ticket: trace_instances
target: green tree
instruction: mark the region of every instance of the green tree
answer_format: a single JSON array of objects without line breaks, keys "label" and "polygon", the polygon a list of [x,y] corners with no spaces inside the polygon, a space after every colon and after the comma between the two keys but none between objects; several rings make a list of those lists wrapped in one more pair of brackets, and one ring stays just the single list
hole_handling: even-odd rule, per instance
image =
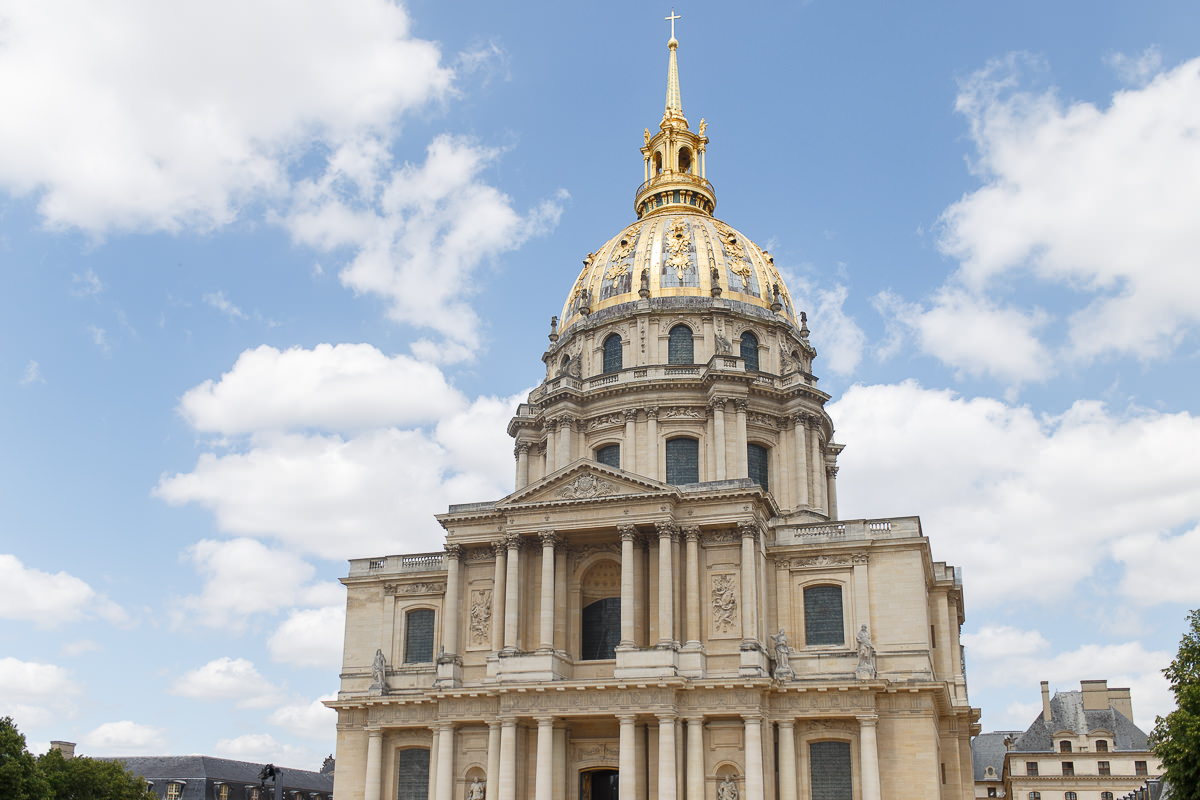
[{"label": "green tree", "polygon": [[52,796],[49,785],[42,775],[36,760],[27,750],[25,736],[20,733],[11,717],[0,718],[0,798],[7,800],[51,800]]},{"label": "green tree", "polygon": [[100,760],[84,757],[65,758],[55,749],[38,758],[38,765],[50,786],[54,800],[153,800],[157,796],[147,788],[145,780],[128,771],[121,762]]},{"label": "green tree", "polygon": [[1177,656],[1164,671],[1176,700],[1177,709],[1164,717],[1158,717],[1150,738],[1152,749],[1163,764],[1165,778],[1170,782],[1173,800],[1200,800],[1200,610],[1193,610],[1189,616],[1189,629],[1182,638]]}]

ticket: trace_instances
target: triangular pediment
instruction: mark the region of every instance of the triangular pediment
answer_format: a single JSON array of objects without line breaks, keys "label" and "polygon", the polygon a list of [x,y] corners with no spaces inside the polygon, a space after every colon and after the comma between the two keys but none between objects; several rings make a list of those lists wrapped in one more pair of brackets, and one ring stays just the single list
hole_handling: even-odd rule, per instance
[{"label": "triangular pediment", "polygon": [[637,495],[667,494],[677,492],[675,487],[587,459],[580,459],[508,496],[497,503],[497,507],[510,507],[518,505],[604,499]]}]

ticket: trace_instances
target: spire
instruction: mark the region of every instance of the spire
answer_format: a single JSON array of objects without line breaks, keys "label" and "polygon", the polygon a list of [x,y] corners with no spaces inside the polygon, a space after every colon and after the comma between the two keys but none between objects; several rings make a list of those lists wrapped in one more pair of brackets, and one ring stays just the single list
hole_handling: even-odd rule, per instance
[{"label": "spire", "polygon": [[671,37],[668,43],[669,51],[668,83],[664,116],[664,120],[677,118],[683,119],[677,61],[677,52],[678,42],[675,37],[674,22],[682,17],[675,14],[673,8],[670,16],[664,19],[671,22]]}]

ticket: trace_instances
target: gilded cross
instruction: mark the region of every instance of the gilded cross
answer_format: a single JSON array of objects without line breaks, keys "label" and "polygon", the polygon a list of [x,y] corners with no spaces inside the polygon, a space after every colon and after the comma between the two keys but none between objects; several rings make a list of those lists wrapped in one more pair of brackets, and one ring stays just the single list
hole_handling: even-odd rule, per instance
[{"label": "gilded cross", "polygon": [[674,10],[672,7],[672,12],[671,16],[663,19],[671,21],[671,38],[674,39],[675,37],[674,28],[675,20],[682,19],[680,15],[674,15]]}]

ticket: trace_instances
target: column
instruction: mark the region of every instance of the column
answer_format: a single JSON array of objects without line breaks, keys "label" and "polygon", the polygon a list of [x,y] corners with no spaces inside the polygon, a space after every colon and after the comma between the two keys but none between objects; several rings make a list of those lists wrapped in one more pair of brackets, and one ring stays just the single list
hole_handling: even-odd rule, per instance
[{"label": "column", "polygon": [[634,546],[637,540],[637,531],[635,525],[621,525],[617,527],[622,542],[621,573],[621,647],[635,647],[635,609]]},{"label": "column", "polygon": [[[553,800],[553,717],[538,717],[537,722],[538,729],[537,738],[536,770],[535,789],[535,800]],[[448,799],[451,795],[445,795]]]},{"label": "column", "polygon": [[657,424],[658,406],[645,408],[646,418],[646,463],[641,464],[641,474],[656,480],[659,478],[658,443]]},{"label": "column", "polygon": [[881,800],[877,739],[877,728],[878,716],[873,714],[859,716],[860,732],[862,800]]},{"label": "column", "polygon": [[762,739],[762,721],[760,717],[753,715],[747,715],[743,717],[745,724],[746,762],[746,770],[745,783],[747,800],[764,800],[763,744]]},{"label": "column", "polygon": [[758,614],[758,593],[756,575],[756,567],[758,559],[757,546],[757,525],[753,522],[743,522],[738,525],[742,543],[741,558],[743,643],[758,642],[757,618]]},{"label": "column", "polygon": [[673,580],[672,555],[672,543],[677,536],[677,527],[672,523],[660,522],[656,524],[659,540],[659,573],[658,577],[659,599],[659,616],[658,625],[660,646],[669,646],[675,643],[673,624],[674,613],[672,588]]},{"label": "column", "polygon": [[789,418],[783,415],[779,420],[780,430],[778,444],[770,458],[775,471],[770,476],[772,490],[780,507],[786,509],[794,508],[791,476],[793,460],[791,454],[792,433]]},{"label": "column", "polygon": [[619,753],[619,797],[624,798],[637,799],[637,784],[635,734],[635,715],[617,715],[620,726]]},{"label": "column", "polygon": [[794,426],[793,431],[793,445],[792,450],[794,461],[794,485],[796,493],[795,507],[800,508],[810,505],[808,462],[808,450],[806,432],[806,414],[797,414],[792,417]]},{"label": "column", "polygon": [[703,717],[688,717],[687,722],[687,742],[686,795],[689,800],[704,800],[704,766]]},{"label": "column", "polygon": [[625,422],[625,427],[621,458],[621,468],[631,472],[637,472],[637,452],[636,431],[637,409],[624,409],[623,413]]},{"label": "column", "polygon": [[779,722],[779,758],[778,771],[780,784],[779,791],[779,800],[797,800],[797,781],[795,739],[795,720],[788,720]]},{"label": "column", "polygon": [[459,622],[460,618],[459,595],[460,561],[463,547],[456,544],[445,544],[445,560],[447,571],[446,593],[443,609],[443,647],[445,655],[456,656],[459,652]]},{"label": "column", "polygon": [[440,723],[438,729],[438,737],[437,788],[435,796],[439,798],[453,798],[454,766],[454,727],[452,723]]},{"label": "column", "polygon": [[431,739],[428,776],[427,784],[429,796],[436,796],[437,787],[439,746],[440,738],[436,727],[431,727]]},{"label": "column", "polygon": [[492,598],[493,605],[492,614],[492,625],[490,649],[497,652],[503,647],[506,610],[505,606],[506,590],[506,559],[507,547],[503,539],[491,543],[495,558],[494,576]]},{"label": "column", "polygon": [[675,741],[675,716],[671,714],[658,715],[659,729],[658,754],[658,787],[657,800],[677,800],[676,750]]},{"label": "column", "polygon": [[518,629],[520,608],[519,607],[519,570],[521,539],[520,534],[510,534],[505,537],[505,543],[507,550],[504,637],[504,650],[511,652],[517,650],[519,641]]},{"label": "column", "polygon": [[560,421],[559,428],[559,443],[558,452],[556,456],[556,466],[559,468],[565,467],[571,463],[573,459],[573,450],[574,418],[565,415]]},{"label": "column", "polygon": [[811,455],[810,467],[813,478],[811,505],[819,511],[825,511],[824,494],[824,487],[825,481],[823,480],[824,460],[822,452],[818,418],[814,416],[809,418]]},{"label": "column", "polygon": [[499,791],[499,800],[518,800],[516,793],[517,763],[516,744],[516,718],[506,718],[501,720],[502,728],[500,746]]},{"label": "column", "polygon": [[699,526],[687,526],[683,528],[686,545],[686,593],[685,626],[686,646],[700,648],[700,585],[699,548],[700,530]]},{"label": "column", "polygon": [[712,444],[716,459],[716,471],[715,480],[723,480],[727,479],[726,455],[727,445],[725,433],[725,399],[719,398],[710,403],[713,416],[713,440]]},{"label": "column", "polygon": [[517,482],[516,489],[520,489],[529,484],[529,465],[528,456],[530,447],[528,443],[521,443],[516,446],[517,466]]},{"label": "column", "polygon": [[499,784],[501,737],[501,723],[497,720],[489,720],[489,728],[487,762],[487,770],[485,790],[485,797],[496,798],[499,791]]},{"label": "column", "polygon": [[705,469],[701,479],[707,481],[716,480],[716,443],[714,415],[710,407],[706,409],[705,420],[706,429],[705,438],[706,445],[704,449],[705,463]]},{"label": "column", "polygon": [[381,796],[382,766],[382,729],[368,729],[368,743],[366,759],[364,800],[380,800]]},{"label": "column", "polygon": [[836,466],[827,466],[826,469],[827,482],[828,512],[831,520],[838,520],[836,485],[836,476],[839,468]]},{"label": "column", "polygon": [[737,399],[735,403],[736,413],[736,434],[735,443],[736,471],[732,477],[739,478],[748,477],[747,448],[747,412],[748,404],[746,400]]},{"label": "column", "polygon": [[543,476],[551,474],[559,465],[555,461],[555,454],[557,447],[557,437],[558,421],[554,419],[545,419],[542,424],[546,432],[546,438],[544,443],[545,455],[545,466]]},{"label": "column", "polygon": [[559,538],[555,531],[547,530],[540,533],[542,548],[540,631],[539,650],[547,652],[554,650],[555,592],[555,545]]}]

